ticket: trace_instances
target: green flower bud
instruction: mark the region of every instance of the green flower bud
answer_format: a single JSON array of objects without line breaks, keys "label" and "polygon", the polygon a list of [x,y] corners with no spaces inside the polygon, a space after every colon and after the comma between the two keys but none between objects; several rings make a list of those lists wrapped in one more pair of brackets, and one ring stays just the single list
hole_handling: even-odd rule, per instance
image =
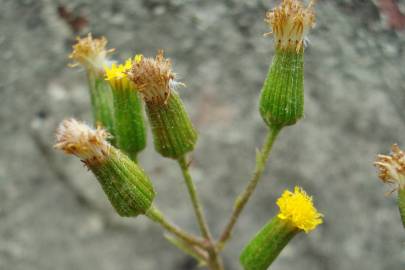
[{"label": "green flower bud", "polygon": [[241,253],[240,260],[245,270],[264,270],[268,268],[277,257],[283,249],[296,234],[301,231],[309,232],[315,229],[318,225],[322,223],[322,216],[313,205],[312,200],[301,188],[295,186],[294,193],[286,190],[283,194],[276,202],[280,209],[279,214],[268,222],[253,238],[247,245]]},{"label": "green flower bud", "polygon": [[146,131],[143,117],[142,104],[141,99],[132,82],[128,80],[126,73],[132,66],[132,60],[128,59],[124,64],[116,66],[114,63],[111,68],[106,68],[106,77],[113,91],[114,107],[114,113],[115,135],[118,147],[127,154],[136,162],[137,154],[145,148],[146,144]]},{"label": "green flower bud", "polygon": [[244,249],[241,254],[240,260],[245,270],[266,270],[276,258],[282,250],[288,243],[299,231],[289,223],[276,217],[269,221],[255,236]]},{"label": "green flower bud", "polygon": [[80,158],[85,165],[92,171],[98,180],[112,205],[120,216],[128,217],[146,213],[152,204],[155,194],[152,184],[148,177],[140,167],[117,149],[110,145],[107,140],[109,135],[103,128],[92,129],[83,123],[79,122],[74,119],[70,119],[62,122],[57,130],[57,141],[55,148],[63,150],[65,153],[75,155]]},{"label": "green flower bud", "polygon": [[171,70],[171,62],[163,57],[163,52],[160,51],[155,59],[139,56],[128,73],[128,78],[133,81],[136,87],[143,97],[146,105],[146,111],[152,130],[155,148],[162,156],[177,159],[183,156],[194,149],[197,139],[197,134],[194,128],[179,96],[175,90],[176,86],[183,84],[175,81],[175,75]]},{"label": "green flower bud", "polygon": [[299,53],[277,50],[276,54],[274,58],[267,77],[264,83],[260,99],[260,113],[266,124],[272,127],[282,127],[295,124],[303,115],[304,104],[303,87],[303,52]]},{"label": "green flower bud", "polygon": [[304,79],[303,75],[304,63],[304,37],[307,32],[315,24],[315,17],[313,9],[313,1],[305,8],[299,0],[283,0],[280,6],[268,12],[265,20],[272,28],[274,36],[276,52],[271,65],[261,93],[260,102],[260,112],[262,117],[268,126],[279,128],[286,126],[295,124],[303,115],[304,105]]},{"label": "green flower bud", "polygon": [[114,134],[113,119],[112,94],[111,89],[107,82],[104,79],[104,66],[111,64],[107,57],[108,54],[114,50],[106,50],[107,39],[103,37],[94,40],[90,32],[86,38],[78,38],[76,44],[73,45],[73,52],[68,56],[76,62],[70,66],[82,65],[86,69],[89,86],[92,109],[95,126],[100,126],[107,129],[110,134]]}]

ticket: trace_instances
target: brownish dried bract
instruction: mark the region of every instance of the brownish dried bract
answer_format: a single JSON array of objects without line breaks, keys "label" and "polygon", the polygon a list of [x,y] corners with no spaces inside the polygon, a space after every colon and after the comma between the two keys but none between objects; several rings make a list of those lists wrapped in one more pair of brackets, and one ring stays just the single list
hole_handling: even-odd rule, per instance
[{"label": "brownish dried bract", "polygon": [[397,144],[393,144],[391,150],[392,150],[390,155],[378,155],[374,165],[378,168],[379,172],[379,177],[382,182],[396,185],[395,190],[399,188],[405,188],[405,155],[403,151],[399,148]]},{"label": "brownish dried bract", "polygon": [[303,49],[304,38],[307,33],[315,24],[315,13],[313,7],[316,1],[312,0],[306,8],[305,8],[300,0],[283,0],[280,5],[272,10],[267,12],[265,20],[273,30],[271,32],[264,35],[274,34],[276,49],[285,49],[294,50],[298,52]]},{"label": "brownish dried bract", "polygon": [[73,46],[73,50],[69,57],[71,59],[75,62],[70,66],[76,66],[79,64],[83,65],[85,68],[99,71],[103,69],[105,65],[108,65],[107,55],[111,52],[115,50],[113,49],[106,50],[106,46],[108,41],[105,37],[97,38],[92,37],[91,32],[84,38],[77,37],[77,42]]},{"label": "brownish dried bract", "polygon": [[72,118],[63,121],[56,130],[56,143],[54,147],[63,151],[68,154],[74,155],[78,157],[86,164],[94,164],[102,162],[109,153],[111,146],[107,141],[110,136],[108,132],[101,128],[93,129],[88,126],[87,125]]},{"label": "brownish dried bract", "polygon": [[145,101],[149,103],[160,104],[165,104],[170,96],[171,91],[176,84],[175,79],[175,73],[172,72],[171,67],[172,67],[170,59],[166,59],[162,50],[160,50],[155,58],[146,58],[142,56],[138,56],[136,57],[132,67],[128,72],[128,78],[133,81],[137,90],[142,94]]}]

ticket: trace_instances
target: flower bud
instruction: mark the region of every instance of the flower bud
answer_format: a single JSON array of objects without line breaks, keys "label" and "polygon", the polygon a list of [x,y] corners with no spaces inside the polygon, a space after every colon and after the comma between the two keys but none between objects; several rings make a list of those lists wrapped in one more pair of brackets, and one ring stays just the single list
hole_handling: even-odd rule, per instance
[{"label": "flower bud", "polygon": [[268,126],[279,128],[294,124],[303,116],[304,104],[304,79],[303,75],[304,63],[304,38],[309,29],[313,27],[315,22],[315,16],[313,8],[314,1],[311,1],[308,7],[304,7],[300,0],[283,0],[280,5],[267,13],[265,21],[271,26],[273,32],[267,34],[274,34],[274,41],[276,53],[270,66],[268,74],[263,86],[260,99],[260,114]]},{"label": "flower bud", "polygon": [[63,121],[58,128],[56,134],[57,141],[55,148],[63,150],[65,153],[74,155],[80,158],[83,163],[92,171],[98,180],[112,205],[120,216],[128,217],[146,213],[151,206],[155,193],[151,182],[148,177],[140,167],[117,149],[110,145],[107,139],[109,135],[103,128],[92,129],[83,123],[79,122],[74,119],[69,119]]},{"label": "flower bud", "polygon": [[132,81],[128,80],[126,72],[132,67],[132,60],[128,59],[125,63],[120,65],[112,64],[111,68],[106,67],[106,79],[110,85],[113,93],[114,115],[114,120],[115,136],[118,147],[127,154],[136,162],[137,154],[145,148],[146,144],[146,131],[143,116],[141,99]]},{"label": "flower bud", "polygon": [[295,187],[294,192],[285,191],[282,196],[278,199],[277,204],[280,209],[279,214],[268,222],[254,237],[247,245],[241,253],[240,260],[245,270],[263,270],[267,269],[293,237],[298,233],[302,231],[307,233],[315,228],[322,223],[322,215],[317,211],[312,202],[312,198],[307,195],[301,188]]},{"label": "flower bud", "polygon": [[178,86],[183,84],[175,81],[175,75],[171,70],[171,61],[164,58],[162,50],[160,51],[155,59],[138,56],[131,69],[128,73],[128,78],[134,82],[136,88],[142,95],[146,105],[146,111],[152,130],[155,148],[162,156],[177,159],[194,149],[197,138],[197,134],[193,126],[181,100],[175,89]]},{"label": "flower bud", "polygon": [[391,155],[378,155],[374,165],[378,168],[379,172],[379,177],[383,183],[389,184],[394,186],[394,189],[390,192],[398,191],[398,205],[402,222],[405,229],[405,153],[400,149],[398,145],[394,144],[391,148]]},{"label": "flower bud", "polygon": [[103,37],[94,40],[90,32],[86,38],[77,38],[77,42],[73,46],[73,51],[68,57],[76,62],[70,66],[82,65],[86,69],[89,86],[92,109],[95,126],[101,126],[107,129],[109,133],[114,134],[113,120],[112,95],[110,87],[104,79],[104,66],[109,66],[111,62],[106,56],[111,52],[115,50],[111,49],[106,51],[107,38]]}]

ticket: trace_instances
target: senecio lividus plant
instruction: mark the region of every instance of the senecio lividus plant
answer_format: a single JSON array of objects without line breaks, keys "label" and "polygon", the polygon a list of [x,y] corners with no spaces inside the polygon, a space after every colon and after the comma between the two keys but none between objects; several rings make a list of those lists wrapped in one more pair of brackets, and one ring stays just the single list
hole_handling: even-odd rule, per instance
[{"label": "senecio lividus plant", "polygon": [[[177,90],[185,85],[177,80],[170,60],[164,57],[163,51],[159,51],[156,57],[149,58],[139,54],[121,64],[114,63],[108,56],[113,50],[106,49],[107,40],[103,38],[93,38],[90,33],[86,38],[78,38],[70,57],[75,64],[85,67],[88,81],[95,128],[74,119],[65,119],[57,129],[55,148],[78,157],[96,177],[116,212],[122,217],[134,217],[142,215],[159,224],[166,230],[168,240],[183,251],[192,256],[212,270],[220,270],[224,268],[220,254],[231,236],[235,225],[242,211],[259,183],[273,145],[281,131],[285,127],[293,125],[302,118],[304,109],[304,64],[305,36],[315,23],[314,1],[305,6],[298,0],[282,0],[281,4],[267,13],[265,21],[271,27],[274,38],[275,55],[271,64],[260,95],[259,111],[268,129],[268,134],[261,150],[257,152],[254,171],[245,188],[236,199],[229,220],[218,238],[214,238],[207,224],[203,209],[190,172],[187,155],[194,150],[198,136]],[[296,234],[303,232],[308,233],[322,223],[322,216],[313,205],[312,199],[302,188],[297,186],[291,191],[286,190],[277,201],[279,213],[268,221],[246,245],[240,255],[241,265],[247,270],[260,270],[267,269]],[[138,156],[146,145],[146,126],[143,115],[144,108],[152,132],[155,149],[161,156],[177,161],[185,181],[201,234],[198,236],[185,231],[169,221],[154,203],[156,193],[151,180],[138,162]]]}]

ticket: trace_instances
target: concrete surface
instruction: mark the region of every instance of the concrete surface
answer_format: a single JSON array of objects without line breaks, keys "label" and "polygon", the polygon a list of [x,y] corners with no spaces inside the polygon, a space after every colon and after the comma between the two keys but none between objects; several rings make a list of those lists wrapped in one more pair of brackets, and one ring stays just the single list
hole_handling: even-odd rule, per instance
[{"label": "concrete surface", "polygon": [[[243,188],[253,169],[255,150],[262,143],[266,130],[257,110],[258,95],[273,53],[272,40],[261,35],[268,30],[263,22],[265,10],[275,5],[274,1],[210,0],[201,1],[179,0],[107,1],[73,0],[0,0],[0,196],[0,270],[98,269],[173,270],[194,269],[194,262],[164,241],[160,229],[142,217],[134,220],[117,218],[94,179],[82,166],[78,160],[54,151],[51,147],[54,141],[53,132],[58,122],[69,116],[90,121],[89,101],[83,71],[66,67],[74,34],[71,28],[56,12],[61,3],[90,22],[79,33],[90,31],[95,35],[105,35],[110,41],[110,46],[117,48],[116,59],[122,59],[140,52],[150,56],[163,47],[187,87],[181,93],[200,135],[192,169],[215,235],[219,233],[227,218],[234,198]],[[374,2],[345,0],[333,1],[323,0],[317,5],[318,25],[310,35],[311,43],[305,58],[306,93],[305,118],[297,125],[284,130],[276,144],[267,169],[257,192],[240,219],[233,238],[224,254],[227,270],[239,269],[238,255],[244,244],[277,211],[275,200],[284,189],[299,184],[314,196],[316,205],[325,216],[325,224],[309,235],[302,234],[295,238],[274,265],[274,269],[348,270],[355,269],[405,269],[405,233],[400,223],[394,196],[385,198],[384,193],[389,190],[378,181],[372,163],[376,154],[388,152],[391,143],[397,142],[405,149],[405,49],[405,32],[390,30]],[[150,174],[158,191],[157,204],[182,227],[197,232],[188,198],[176,164],[157,155],[149,139],[149,147],[142,155],[141,162]]]}]

